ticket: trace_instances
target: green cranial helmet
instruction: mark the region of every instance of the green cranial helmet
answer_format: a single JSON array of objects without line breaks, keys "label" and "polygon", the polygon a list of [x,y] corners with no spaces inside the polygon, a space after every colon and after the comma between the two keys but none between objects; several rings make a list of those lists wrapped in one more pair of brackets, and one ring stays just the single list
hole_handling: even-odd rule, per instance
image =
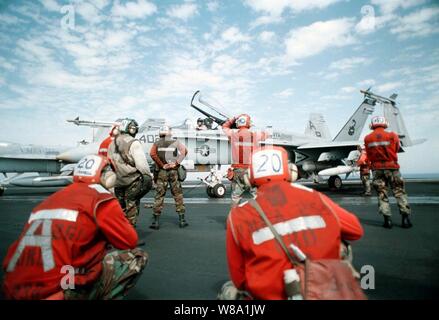
[{"label": "green cranial helmet", "polygon": [[139,128],[139,126],[137,122],[133,119],[127,118],[123,120],[122,121],[119,127],[120,132],[123,133],[128,134],[134,137],[138,132]]}]

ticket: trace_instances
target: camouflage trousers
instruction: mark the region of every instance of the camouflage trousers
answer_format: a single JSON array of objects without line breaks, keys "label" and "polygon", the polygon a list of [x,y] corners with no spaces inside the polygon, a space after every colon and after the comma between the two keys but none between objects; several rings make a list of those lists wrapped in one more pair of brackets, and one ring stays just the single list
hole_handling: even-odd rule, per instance
[{"label": "camouflage trousers", "polygon": [[176,169],[166,170],[160,169],[157,175],[155,202],[154,200],[153,211],[154,215],[160,215],[164,205],[164,200],[167,190],[169,184],[171,191],[174,198],[177,213],[181,214],[185,213],[185,208],[181,183],[178,179],[178,173]]},{"label": "camouflage trousers", "polygon": [[119,202],[127,218],[133,226],[135,226],[140,212],[140,200],[145,194],[144,189],[145,187],[142,178],[139,178],[126,187],[115,187],[115,195]]},{"label": "camouflage trousers", "polygon": [[256,189],[251,187],[248,178],[248,174],[246,169],[234,168],[233,171],[234,173],[233,178],[231,181],[231,197],[232,201],[231,206],[234,207],[238,206],[245,191],[250,192],[254,196],[256,193]]},{"label": "camouflage trousers", "polygon": [[360,178],[362,182],[364,189],[364,193],[367,194],[371,194],[371,185],[370,174],[360,174]]},{"label": "camouflage trousers", "polygon": [[78,286],[74,289],[69,289],[64,291],[64,299],[69,300],[111,300],[122,299],[135,285],[148,261],[148,254],[140,248],[130,250],[115,250],[108,253],[103,260],[103,268],[102,273],[97,281],[91,285],[83,286]]},{"label": "camouflage trousers", "polygon": [[395,169],[389,170],[374,170],[373,175],[373,185],[378,195],[379,213],[385,216],[391,216],[391,212],[388,195],[388,190],[389,185],[397,202],[399,208],[400,214],[410,215],[411,211],[408,201],[408,197],[405,188],[404,181],[401,176],[399,170]]},{"label": "camouflage trousers", "polygon": [[232,281],[226,281],[228,282],[224,283],[217,296],[217,300],[229,301],[238,300],[251,300],[253,299],[249,293],[245,291],[238,290],[235,286]]}]

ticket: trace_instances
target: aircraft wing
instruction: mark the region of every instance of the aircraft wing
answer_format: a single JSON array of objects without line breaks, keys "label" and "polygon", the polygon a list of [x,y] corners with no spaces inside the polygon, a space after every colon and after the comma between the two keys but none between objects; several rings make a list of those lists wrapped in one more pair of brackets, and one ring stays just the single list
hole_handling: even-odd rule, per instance
[{"label": "aircraft wing", "polygon": [[299,150],[320,149],[341,149],[345,148],[349,149],[353,147],[357,148],[357,146],[362,144],[362,142],[358,141],[346,141],[342,142],[333,142],[325,143],[313,144],[309,144],[303,145],[298,147]]},{"label": "aircraft wing", "polygon": [[297,147],[295,151],[303,156],[302,160],[311,160],[315,162],[322,162],[333,161],[340,162],[345,159],[350,158],[351,152],[356,151],[358,145],[362,143],[358,141],[347,141],[343,142],[333,142],[314,144],[308,144]]},{"label": "aircraft wing", "polygon": [[174,131],[173,132],[173,137],[179,139],[184,139],[184,138],[197,140],[195,139],[204,140],[202,139],[211,140],[215,140],[228,141],[228,137],[219,130],[212,130],[196,131],[192,131],[186,132],[188,131],[180,132],[176,130]]}]

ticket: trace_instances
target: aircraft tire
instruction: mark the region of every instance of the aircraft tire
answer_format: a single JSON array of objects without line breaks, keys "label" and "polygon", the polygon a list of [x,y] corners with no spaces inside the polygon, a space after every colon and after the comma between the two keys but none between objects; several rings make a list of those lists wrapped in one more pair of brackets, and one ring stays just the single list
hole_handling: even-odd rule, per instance
[{"label": "aircraft tire", "polygon": [[0,187],[0,196],[2,196],[4,192],[5,188],[1,186]]},{"label": "aircraft tire", "polygon": [[210,198],[214,198],[215,197],[213,193],[213,188],[209,186],[207,186],[206,190],[207,194]]},{"label": "aircraft tire", "polygon": [[328,180],[328,184],[330,189],[337,190],[337,191],[341,189],[343,185],[342,178],[341,180],[340,176],[336,175],[337,176],[331,176]]},{"label": "aircraft tire", "polygon": [[216,198],[222,198],[224,197],[226,192],[226,188],[224,184],[219,183],[213,187],[212,192]]}]

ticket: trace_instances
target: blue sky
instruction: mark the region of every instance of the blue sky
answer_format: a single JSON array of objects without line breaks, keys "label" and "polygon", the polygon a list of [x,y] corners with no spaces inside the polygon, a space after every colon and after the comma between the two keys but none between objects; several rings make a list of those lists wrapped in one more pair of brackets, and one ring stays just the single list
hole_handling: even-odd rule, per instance
[{"label": "blue sky", "polygon": [[426,143],[411,148],[400,157],[404,172],[438,172],[439,152],[439,1],[423,0],[372,0],[368,1],[324,0],[295,0],[149,1],[71,0],[11,1],[0,0],[0,123],[3,140],[26,143],[74,145],[77,141],[90,138],[90,131],[65,123],[66,119],[78,116],[85,119],[110,120],[122,117],[134,117],[141,122],[147,118],[166,118],[173,124],[199,115],[189,107],[192,94],[199,89],[221,103],[228,113],[250,112],[257,126],[272,125],[277,128],[303,133],[310,112],[323,112],[333,137],[363,99],[359,90],[372,86],[374,92],[384,95],[399,93],[397,100],[412,138],[429,138]]}]

